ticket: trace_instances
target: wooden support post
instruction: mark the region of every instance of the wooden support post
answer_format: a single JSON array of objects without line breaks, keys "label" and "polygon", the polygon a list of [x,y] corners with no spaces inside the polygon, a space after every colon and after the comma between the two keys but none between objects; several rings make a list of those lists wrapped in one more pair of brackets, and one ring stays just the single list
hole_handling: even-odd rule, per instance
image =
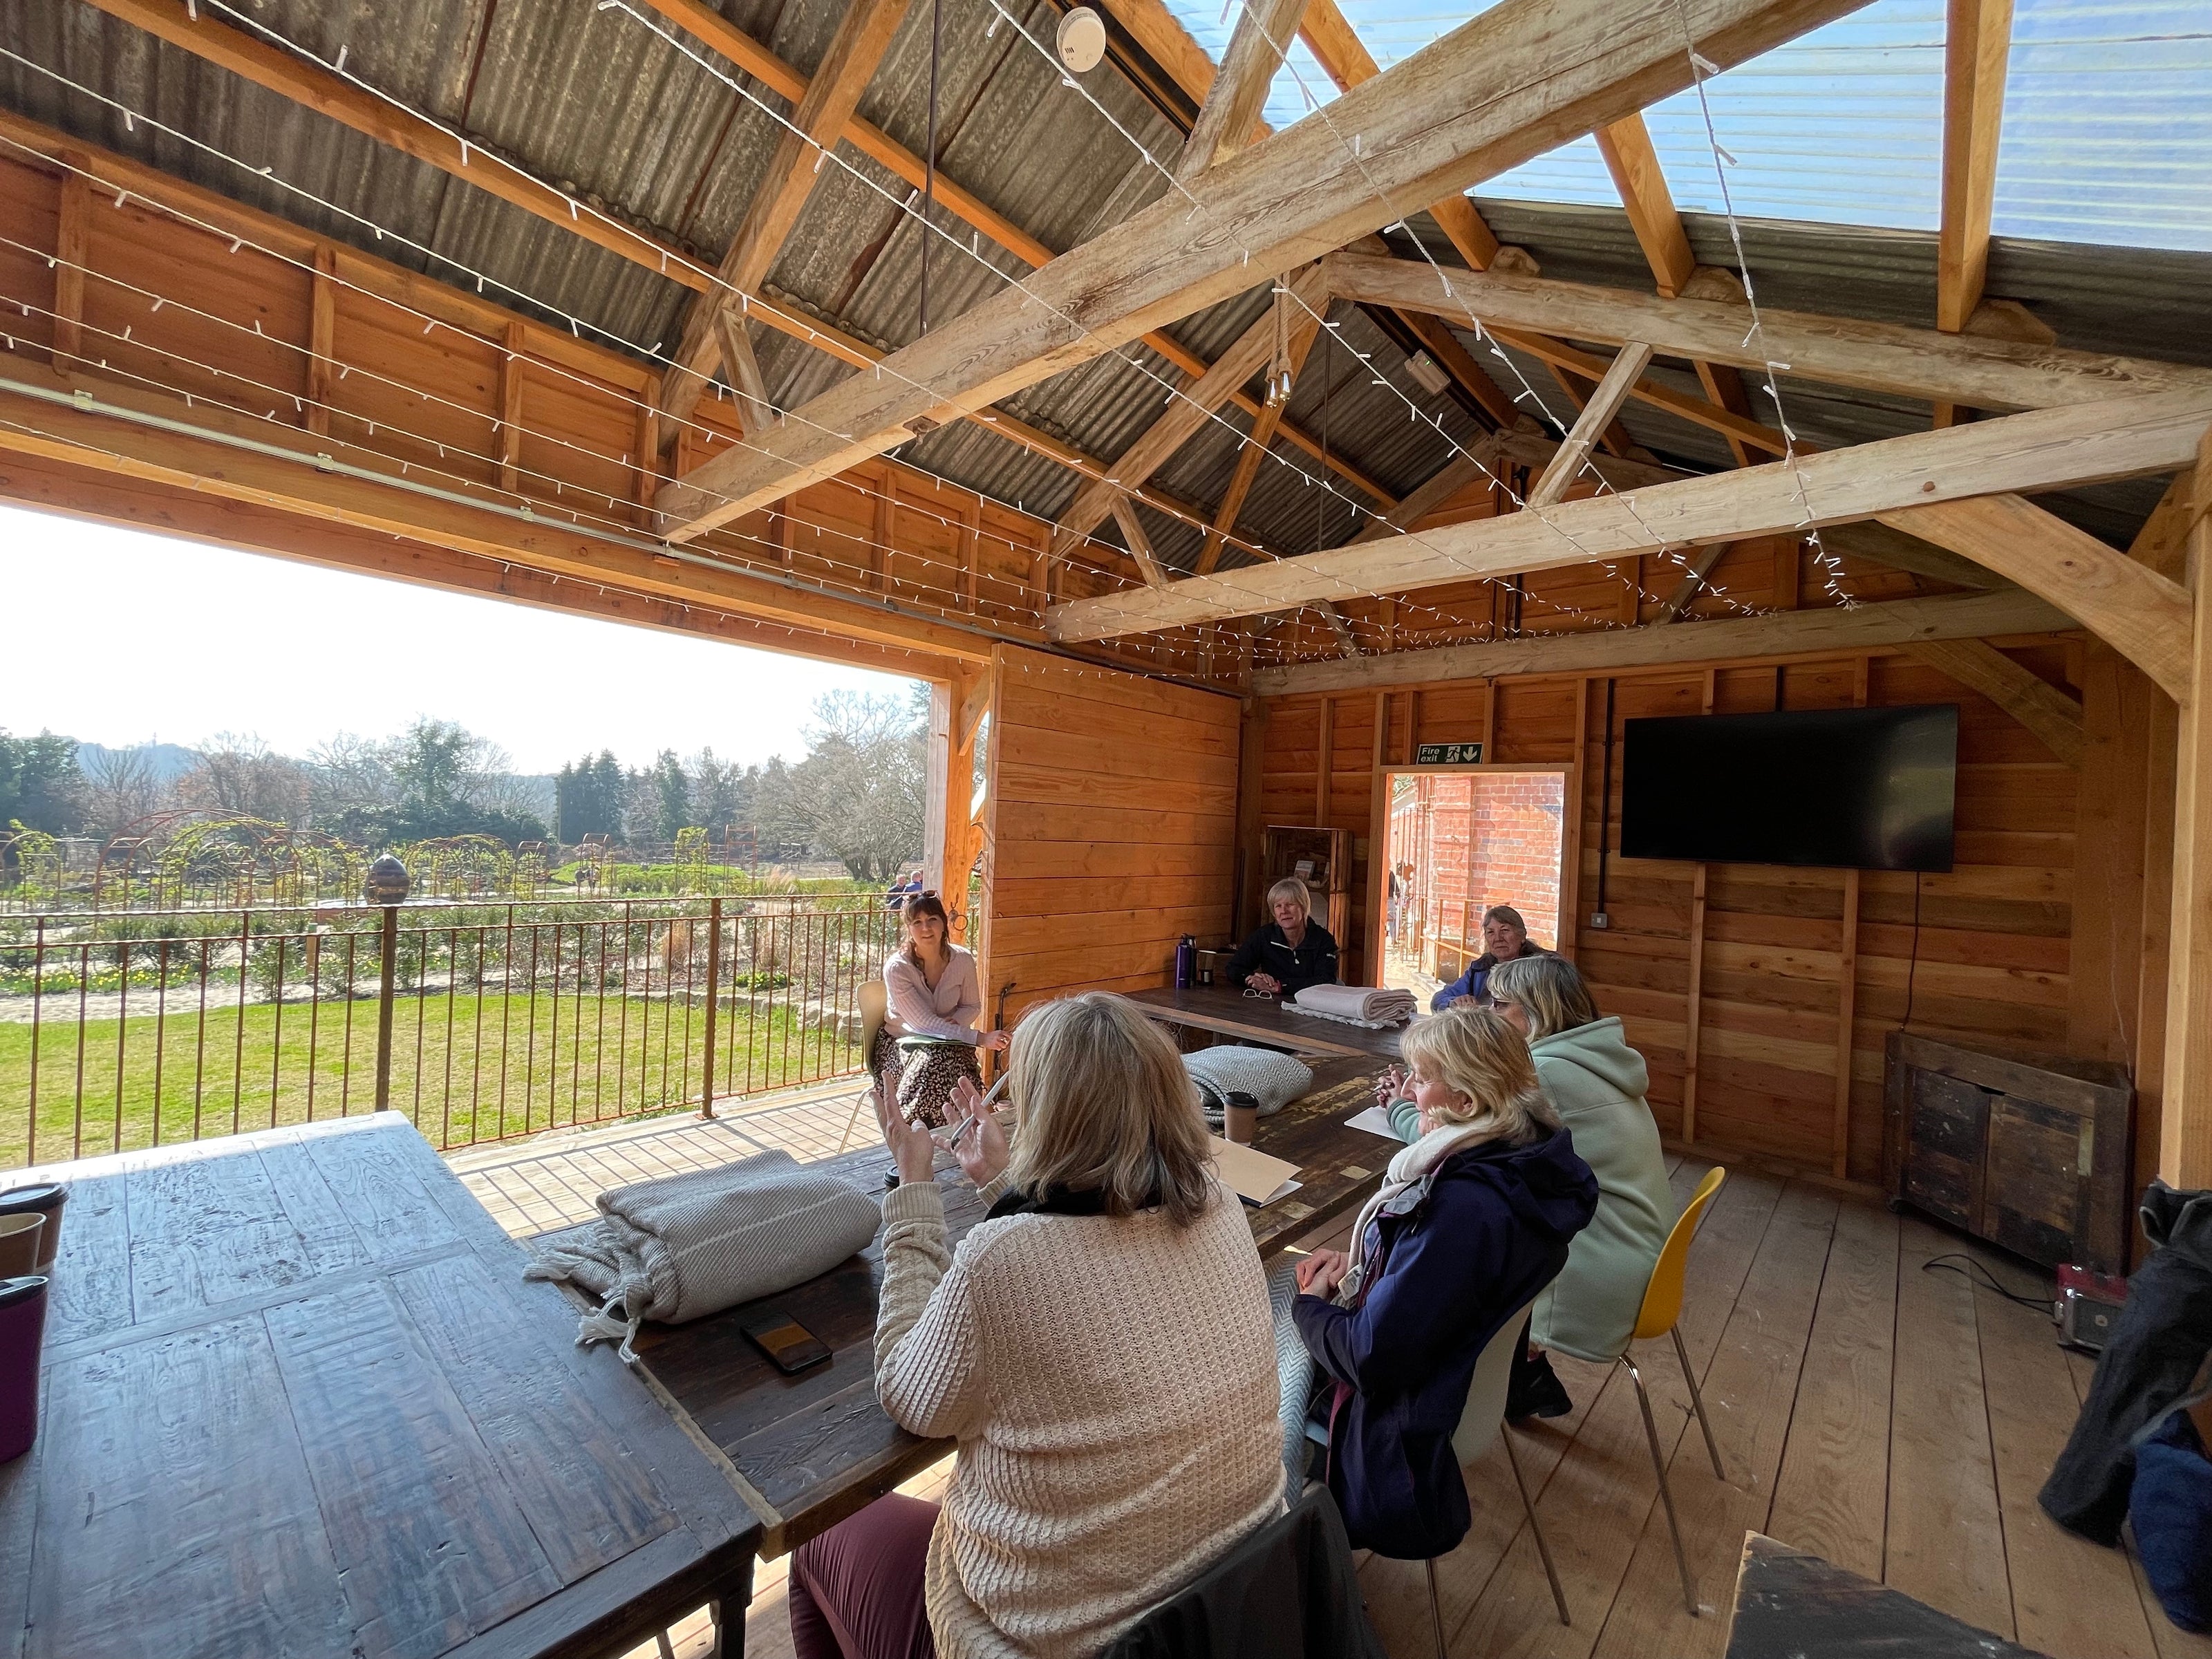
[{"label": "wooden support post", "polygon": [[[944,896],[949,896],[948,848],[954,822],[964,819],[969,793],[963,780],[955,779],[954,752],[958,744],[955,728],[963,687],[956,684],[931,683],[925,762],[924,884]],[[947,909],[958,908],[948,901]]]},{"label": "wooden support post", "polygon": [[981,498],[964,499],[961,507],[961,532],[959,540],[960,598],[962,609],[971,613],[977,610],[980,560]]},{"label": "wooden support post", "polygon": [[1771,609],[1796,611],[1801,603],[1801,581],[1802,546],[1795,536],[1776,540],[1774,552]]},{"label": "wooden support post", "polygon": [[641,398],[636,411],[634,457],[635,468],[634,515],[638,525],[649,531],[656,528],[657,514],[652,504],[659,480],[656,467],[659,449],[658,410]]},{"label": "wooden support post", "polygon": [[85,273],[89,262],[90,199],[88,182],[81,170],[65,171],[60,185],[54,271],[54,311],[52,360],[55,371],[66,376],[75,370],[82,353]]},{"label": "wooden support post", "polygon": [[[1686,997],[1681,1134],[1684,1143],[1695,1145],[1697,1136],[1697,1094],[1702,994],[1703,950],[1707,903],[1707,865],[1699,861],[1693,871],[1687,944],[1688,971]],[[1701,712],[1709,715],[1713,710],[1716,689],[1715,672],[1710,668],[1704,673]]]},{"label": "wooden support post", "polygon": [[[1832,1174],[1839,1180],[1848,1176],[1850,1146],[1850,1115],[1855,1043],[1856,998],[1862,872],[1856,867],[1844,872],[1840,916],[1839,991],[1832,1143]],[[1870,659],[1863,654],[1856,660],[1853,706],[1863,708],[1868,699]],[[1778,680],[1777,706],[1782,703]]]},{"label": "wooden support post", "polygon": [[[1262,698],[1246,696],[1241,705],[1238,787],[1237,799],[1237,883],[1232,915],[1232,934],[1240,939],[1254,926],[1261,912],[1259,897],[1262,827],[1261,813],[1267,704]],[[1249,650],[1249,635],[1242,635]]]},{"label": "wooden support post", "polygon": [[1576,957],[1578,940],[1584,807],[1584,786],[1589,708],[1589,678],[1578,676],[1576,685],[1574,760],[1563,784],[1560,906],[1554,948],[1571,960]]},{"label": "wooden support post", "polygon": [[1622,584],[1620,611],[1616,620],[1626,626],[1636,626],[1641,618],[1643,557],[1639,554],[1618,562],[1613,568]]},{"label": "wooden support post", "polygon": [[1333,753],[1334,697],[1324,694],[1321,702],[1316,776],[1316,826],[1325,826],[1328,823]]},{"label": "wooden support post", "polygon": [[2184,1190],[2212,1187],[2212,713],[2206,706],[2212,695],[2212,433],[2198,447],[2188,513],[2187,567],[2192,576],[2194,627],[2189,702],[2180,710],[2177,750],[2166,1030],[2158,1173],[2170,1185]]},{"label": "wooden support post", "polygon": [[1485,698],[1480,744],[1481,760],[1485,763],[1494,763],[1493,744],[1496,725],[1496,708],[1498,693],[1498,683],[1493,678],[1484,682]]},{"label": "wooden support post", "polygon": [[[523,365],[521,355],[526,340],[524,325],[515,321],[506,327],[500,374],[501,422],[498,444],[500,489],[511,493],[518,492],[523,416]],[[678,465],[684,458],[679,450]]]},{"label": "wooden support post", "polygon": [[326,437],[330,432],[330,404],[337,379],[334,368],[337,251],[325,243],[316,248],[312,280],[310,331],[306,398],[302,423],[307,431]]}]

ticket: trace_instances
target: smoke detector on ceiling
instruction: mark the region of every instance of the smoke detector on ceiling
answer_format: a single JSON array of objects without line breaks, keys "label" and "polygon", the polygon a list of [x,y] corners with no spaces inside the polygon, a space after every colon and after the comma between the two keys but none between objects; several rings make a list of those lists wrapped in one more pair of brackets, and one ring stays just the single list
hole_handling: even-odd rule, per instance
[{"label": "smoke detector on ceiling", "polygon": [[1062,17],[1056,33],[1056,52],[1064,66],[1073,73],[1083,74],[1097,67],[1103,58],[1106,45],[1106,30],[1097,13],[1087,7],[1077,6],[1068,10]]}]

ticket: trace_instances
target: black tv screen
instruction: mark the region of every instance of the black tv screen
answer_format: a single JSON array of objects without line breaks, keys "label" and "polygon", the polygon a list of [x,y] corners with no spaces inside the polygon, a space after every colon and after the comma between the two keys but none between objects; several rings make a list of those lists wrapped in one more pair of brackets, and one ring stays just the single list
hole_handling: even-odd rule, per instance
[{"label": "black tv screen", "polygon": [[1915,871],[1949,871],[1953,865],[1958,721],[1955,704],[1632,720],[1625,722],[1620,853],[1624,857]]}]

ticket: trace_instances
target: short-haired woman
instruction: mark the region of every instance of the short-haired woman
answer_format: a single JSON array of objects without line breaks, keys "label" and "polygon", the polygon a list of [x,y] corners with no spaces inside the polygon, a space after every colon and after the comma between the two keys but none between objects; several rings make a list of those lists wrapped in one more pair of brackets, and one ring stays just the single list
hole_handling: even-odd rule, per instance
[{"label": "short-haired woman", "polygon": [[1337,983],[1339,945],[1328,930],[1311,920],[1310,891],[1304,879],[1294,876],[1278,880],[1266,895],[1273,920],[1250,933],[1231,957],[1224,974],[1231,983],[1269,995],[1289,997],[1312,985]]},{"label": "short-haired woman", "polygon": [[1649,1072],[1641,1054],[1626,1043],[1621,1019],[1602,1017],[1574,964],[1547,954],[1501,963],[1490,976],[1489,991],[1498,1012],[1525,1035],[1547,1099],[1572,1137],[1575,1151],[1593,1170],[1600,1189],[1595,1217],[1573,1242],[1565,1269],[1531,1310],[1531,1352],[1516,1374],[1510,1414],[1563,1415],[1572,1405],[1542,1352],[1553,1347],[1581,1358],[1607,1361],[1627,1347],[1650,1277],[1676,1215],[1658,1131],[1646,1097]]},{"label": "short-haired woman", "polygon": [[[956,1085],[963,1078],[981,1085],[977,1050],[1003,1051],[1008,1042],[1005,1032],[980,1028],[982,1006],[978,971],[973,952],[949,942],[947,909],[935,891],[921,891],[906,901],[901,917],[902,944],[884,962],[887,1013],[869,1060],[870,1073],[878,1080],[878,1115],[887,1116],[892,1102],[904,1121],[941,1127]],[[900,1038],[928,1039],[901,1046]]]},{"label": "short-haired woman", "polygon": [[1597,1184],[1545,1102],[1525,1041],[1496,1012],[1468,1006],[1414,1023],[1402,1041],[1422,1136],[1392,1158],[1382,1188],[1358,1217],[1350,1255],[1318,1249],[1300,1263],[1295,1324],[1328,1388],[1321,1401],[1329,1426],[1324,1478],[1342,1510],[1352,1545],[1398,1559],[1430,1559],[1457,1546],[1472,1521],[1453,1442],[1478,1358],[1493,1334],[1558,1273],[1597,1204]]},{"label": "short-haired woman", "polygon": [[1010,1146],[971,1089],[961,1089],[954,1151],[992,1204],[988,1215],[950,1250],[929,1133],[892,1119],[885,1127],[901,1181],[889,1195],[876,1348],[877,1393],[890,1418],[917,1435],[957,1439],[958,1458],[943,1508],[894,1494],[797,1551],[790,1579],[793,1636],[799,1659],[927,1655],[1048,1659],[1091,1655],[1246,1534],[1283,1511],[1276,1357],[1263,1274],[1242,1206],[1214,1178],[1194,1089],[1172,1043],[1130,1003],[1094,992],[1036,1008],[1013,1034],[1010,1086],[1015,1124]]},{"label": "short-haired woman", "polygon": [[1492,970],[1503,962],[1549,954],[1529,939],[1526,923],[1520,913],[1509,904],[1490,906],[1483,914],[1481,929],[1486,951],[1469,964],[1459,978],[1437,992],[1431,1000],[1431,1012],[1439,1012],[1463,1000],[1480,1005],[1488,1000],[1488,979]]}]

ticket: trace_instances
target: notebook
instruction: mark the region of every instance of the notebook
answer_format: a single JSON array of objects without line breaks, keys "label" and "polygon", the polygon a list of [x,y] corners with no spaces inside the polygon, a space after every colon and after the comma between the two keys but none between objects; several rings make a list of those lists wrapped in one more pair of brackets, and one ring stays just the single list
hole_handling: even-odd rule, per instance
[{"label": "notebook", "polygon": [[1299,1166],[1250,1148],[1210,1135],[1207,1141],[1220,1179],[1244,1201],[1261,1207],[1299,1189],[1302,1183],[1294,1179]]}]

